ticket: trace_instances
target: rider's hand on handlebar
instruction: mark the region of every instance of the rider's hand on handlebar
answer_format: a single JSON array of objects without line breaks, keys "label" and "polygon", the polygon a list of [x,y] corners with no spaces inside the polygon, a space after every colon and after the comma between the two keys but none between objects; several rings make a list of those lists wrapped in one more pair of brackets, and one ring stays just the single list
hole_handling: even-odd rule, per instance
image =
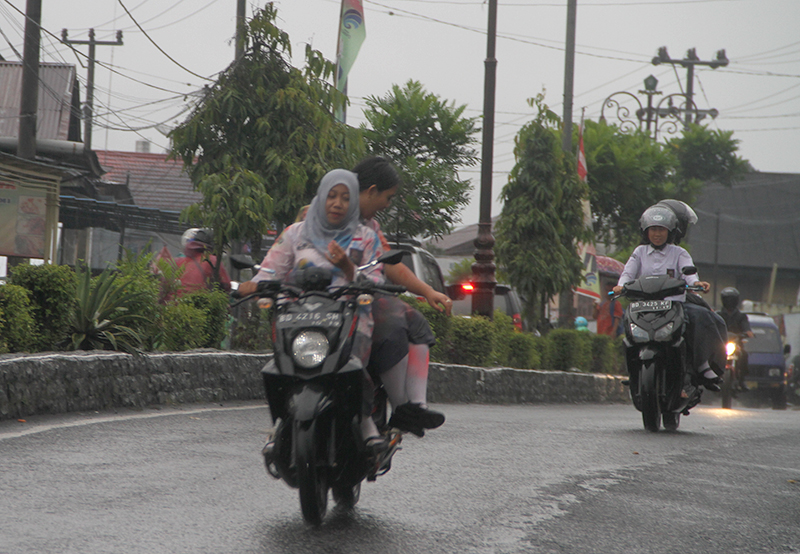
[{"label": "rider's hand on handlebar", "polygon": [[702,286],[703,290],[703,292],[707,292],[709,291],[711,286],[710,283],[703,281],[698,281],[694,284]]},{"label": "rider's hand on handlebar", "polygon": [[258,283],[251,281],[246,281],[239,284],[238,291],[239,295],[243,297],[254,293],[257,291]]},{"label": "rider's hand on handlebar", "polygon": [[622,292],[623,288],[623,287],[619,285],[615,285],[617,286],[614,286],[612,290],[613,290],[614,294],[619,294]]}]

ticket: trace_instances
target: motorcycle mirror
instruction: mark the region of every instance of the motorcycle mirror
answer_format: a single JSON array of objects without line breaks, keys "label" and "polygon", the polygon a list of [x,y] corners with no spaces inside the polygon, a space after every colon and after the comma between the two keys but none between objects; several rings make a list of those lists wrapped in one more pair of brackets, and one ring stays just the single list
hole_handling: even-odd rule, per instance
[{"label": "motorcycle mirror", "polygon": [[234,254],[229,256],[230,261],[232,266],[236,269],[240,270],[253,268],[255,264],[253,260],[249,255],[241,254]]},{"label": "motorcycle mirror", "polygon": [[681,269],[682,274],[685,275],[693,275],[697,273],[697,268],[694,266],[686,266]]},{"label": "motorcycle mirror", "polygon": [[391,250],[379,257],[378,262],[381,263],[391,265],[395,265],[401,262],[404,252],[401,250]]}]

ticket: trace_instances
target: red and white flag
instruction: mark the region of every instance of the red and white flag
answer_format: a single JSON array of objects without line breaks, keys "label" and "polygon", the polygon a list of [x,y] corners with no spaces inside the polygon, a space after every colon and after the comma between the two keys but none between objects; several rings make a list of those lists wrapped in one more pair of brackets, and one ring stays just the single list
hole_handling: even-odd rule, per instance
[{"label": "red and white flag", "polygon": [[584,131],[584,113],[583,110],[579,130],[579,140],[578,138],[579,145],[577,157],[577,173],[580,180],[585,183],[587,179],[588,174],[585,155],[583,135]]}]

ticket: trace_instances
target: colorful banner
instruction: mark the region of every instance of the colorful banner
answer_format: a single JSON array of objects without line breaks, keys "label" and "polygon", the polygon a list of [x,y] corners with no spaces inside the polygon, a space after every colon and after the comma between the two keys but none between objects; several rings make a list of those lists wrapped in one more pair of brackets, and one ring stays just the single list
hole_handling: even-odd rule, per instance
[{"label": "colorful banner", "polygon": [[575,293],[600,301],[601,295],[600,284],[597,269],[596,251],[593,244],[589,244],[579,243],[579,254],[583,262],[584,268],[584,276],[579,286],[575,288]]},{"label": "colorful banner", "polygon": [[46,191],[24,187],[17,182],[5,180],[0,180],[0,255],[36,258],[44,258],[45,252],[45,235],[47,219]]},{"label": "colorful banner", "polygon": [[[336,62],[337,66],[335,85],[338,90],[346,94],[348,76],[357,56],[361,46],[366,37],[364,14],[363,6],[361,0],[342,0]],[[337,120],[344,121],[344,110],[340,108],[337,112]]]}]

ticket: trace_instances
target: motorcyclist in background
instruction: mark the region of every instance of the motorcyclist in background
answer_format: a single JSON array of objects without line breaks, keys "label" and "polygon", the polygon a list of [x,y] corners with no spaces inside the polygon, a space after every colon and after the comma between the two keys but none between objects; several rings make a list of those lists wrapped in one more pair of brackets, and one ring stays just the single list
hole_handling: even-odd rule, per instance
[{"label": "motorcyclist in background", "polygon": [[[740,293],[735,287],[726,287],[720,293],[723,308],[718,312],[725,322],[729,332],[740,337],[743,335],[750,338],[754,337],[749,321],[746,315],[739,310],[740,298]],[[745,378],[748,373],[748,355],[744,346],[743,342],[739,340],[736,347],[740,349],[739,360],[739,364],[737,368],[737,379],[740,390],[747,391],[748,389],[745,383]]]},{"label": "motorcyclist in background", "polygon": [[[680,232],[678,216],[670,206],[657,204],[646,209],[640,218],[640,228],[642,232],[642,244],[633,251],[614,289],[615,294],[619,294],[626,283],[645,276],[666,274],[676,278],[682,278],[689,284],[700,284],[706,292],[711,287],[708,282],[700,281],[696,274],[682,276],[682,268],[695,265],[692,258],[687,251],[675,243]],[[683,303],[687,322],[687,339],[692,357],[693,368],[696,372],[699,384],[710,390],[720,391],[721,376],[724,371],[726,357],[724,347],[726,338],[719,332],[724,323],[704,302],[697,302],[692,298],[693,294],[684,294],[668,298]]]}]

